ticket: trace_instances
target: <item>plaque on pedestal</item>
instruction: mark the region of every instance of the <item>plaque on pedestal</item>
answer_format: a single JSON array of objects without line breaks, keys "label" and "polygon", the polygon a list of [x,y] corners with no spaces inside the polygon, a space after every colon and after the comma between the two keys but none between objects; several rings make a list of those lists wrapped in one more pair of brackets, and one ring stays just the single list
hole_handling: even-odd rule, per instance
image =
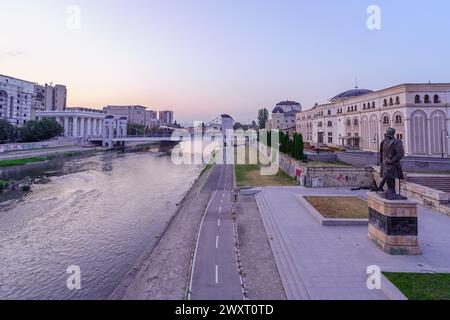
[{"label": "plaque on pedestal", "polygon": [[369,219],[369,239],[374,242],[377,246],[385,252],[392,255],[415,255],[422,254],[419,247],[418,234],[417,202],[408,199],[390,200],[375,192],[370,192],[368,195]]}]

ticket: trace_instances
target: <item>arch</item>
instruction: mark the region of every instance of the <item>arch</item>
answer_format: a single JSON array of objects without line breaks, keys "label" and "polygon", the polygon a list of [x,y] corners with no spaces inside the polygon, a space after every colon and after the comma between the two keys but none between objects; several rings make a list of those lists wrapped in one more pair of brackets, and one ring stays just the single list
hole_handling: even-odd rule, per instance
[{"label": "arch", "polygon": [[361,119],[361,147],[364,149],[370,149],[370,143],[371,139],[369,129],[369,122],[368,117],[364,115]]},{"label": "arch", "polygon": [[402,113],[403,112],[397,111],[399,112],[395,112],[393,116],[393,122],[394,126],[404,125],[404,117]]},{"label": "arch", "polygon": [[428,129],[427,116],[425,112],[421,110],[415,110],[411,115],[411,134],[410,136],[412,148],[412,153],[416,155],[424,155],[428,154]]},{"label": "arch", "polygon": [[382,126],[389,126],[391,125],[391,121],[390,117],[388,113],[383,113],[381,117],[382,122]]},{"label": "arch", "polygon": [[440,99],[439,95],[434,95],[434,96],[433,100],[435,104],[436,104],[440,103]]},{"label": "arch", "polygon": [[381,143],[381,137],[379,136],[378,117],[374,114],[370,117],[369,126],[369,142],[371,146],[370,150],[378,150],[378,146],[377,144]]},{"label": "arch", "polygon": [[[438,110],[431,113],[430,118],[430,135],[431,141],[430,150],[432,154],[441,154],[442,152],[447,153],[448,145],[448,141],[445,137],[449,132],[445,132],[446,128],[446,117],[443,111]],[[444,150],[442,150],[442,144],[444,144]]]},{"label": "arch", "polygon": [[417,95],[415,97],[415,103],[417,104],[421,103],[420,97],[421,96]]}]

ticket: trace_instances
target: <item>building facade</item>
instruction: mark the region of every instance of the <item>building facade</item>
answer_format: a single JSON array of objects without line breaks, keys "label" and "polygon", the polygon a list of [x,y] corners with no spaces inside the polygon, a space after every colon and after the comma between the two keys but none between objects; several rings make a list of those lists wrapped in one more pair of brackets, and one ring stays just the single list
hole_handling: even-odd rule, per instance
[{"label": "building facade", "polygon": [[99,137],[103,136],[103,128],[104,120],[107,115],[104,111],[95,109],[81,108],[66,108],[66,110],[58,111],[59,110],[49,111],[38,111],[37,114],[38,119],[48,118],[56,120],[64,129],[64,136],[68,138],[87,140],[91,138]]},{"label": "building facade", "polygon": [[63,85],[52,85],[44,84],[46,85],[41,87],[43,87],[44,97],[44,102],[43,106],[44,110],[49,111],[63,111],[66,109],[67,99],[67,88]]},{"label": "building facade", "polygon": [[317,105],[296,115],[296,130],[302,134],[306,142],[315,145],[326,145],[358,150],[377,152],[383,139],[387,128],[392,127],[396,129],[398,138],[403,141],[406,155],[413,156],[425,156],[440,157],[443,153],[447,158],[449,154],[450,108],[450,83],[436,84],[428,84],[403,84],[377,91],[373,91],[362,89],[353,89],[340,94],[331,99],[329,103]]},{"label": "building facade", "polygon": [[22,126],[28,121],[32,119],[33,104],[35,95],[34,90],[34,83],[27,81],[3,75],[0,75],[0,119],[6,120],[13,125]]},{"label": "building facade", "polygon": [[159,111],[159,116],[160,124],[163,126],[169,126],[169,127],[173,125],[174,115],[173,111],[170,111],[166,110],[164,111]]},{"label": "building facade", "polygon": [[302,111],[302,107],[301,107],[300,103],[293,101],[284,101],[277,104],[276,106],[272,111],[271,117],[266,124],[266,129],[288,130],[288,129],[296,126],[296,114]]},{"label": "building facade", "polygon": [[151,110],[146,110],[145,113],[145,125],[147,129],[149,129],[158,128],[160,125],[160,121],[158,120],[158,116],[157,111]]},{"label": "building facade", "polygon": [[129,126],[130,125],[136,124],[141,125],[145,126],[146,122],[146,107],[138,105],[128,105],[124,106],[107,106],[104,110],[107,114],[120,117],[127,117]]}]

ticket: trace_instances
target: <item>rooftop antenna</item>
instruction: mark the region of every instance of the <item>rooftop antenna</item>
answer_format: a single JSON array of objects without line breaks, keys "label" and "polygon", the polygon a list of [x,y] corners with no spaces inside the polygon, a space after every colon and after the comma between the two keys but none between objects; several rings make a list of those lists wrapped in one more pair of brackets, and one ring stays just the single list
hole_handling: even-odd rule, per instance
[{"label": "rooftop antenna", "polygon": [[358,80],[359,79],[355,78],[355,89],[358,89]]}]

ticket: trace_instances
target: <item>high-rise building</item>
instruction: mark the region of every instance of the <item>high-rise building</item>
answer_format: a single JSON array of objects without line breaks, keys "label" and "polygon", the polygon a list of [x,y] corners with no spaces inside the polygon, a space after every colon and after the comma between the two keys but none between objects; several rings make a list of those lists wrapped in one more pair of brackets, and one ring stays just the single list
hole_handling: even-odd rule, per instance
[{"label": "high-rise building", "polygon": [[32,119],[32,108],[35,94],[34,91],[34,83],[4,75],[0,75],[0,119],[4,119],[12,124],[20,126],[24,125],[28,121]]},{"label": "high-rise building", "polygon": [[159,111],[159,118],[161,125],[166,126],[172,126],[173,124],[173,115],[174,115],[173,111],[169,111],[165,110],[167,111]]},{"label": "high-rise building", "polygon": [[67,88],[63,85],[51,85],[45,84],[44,89],[44,109],[47,111],[61,111],[65,110],[67,101]]}]

